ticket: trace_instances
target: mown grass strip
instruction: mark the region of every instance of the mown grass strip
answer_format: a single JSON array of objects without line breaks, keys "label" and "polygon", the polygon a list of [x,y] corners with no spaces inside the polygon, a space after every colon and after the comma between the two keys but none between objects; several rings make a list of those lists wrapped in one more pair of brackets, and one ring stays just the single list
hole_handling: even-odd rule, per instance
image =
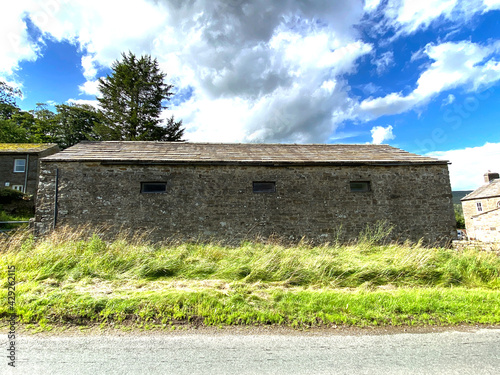
[{"label": "mown grass strip", "polygon": [[[500,324],[500,291],[477,289],[470,290],[462,288],[412,289],[399,289],[388,291],[299,290],[270,289],[263,291],[259,289],[227,292],[212,290],[184,291],[172,290],[145,292],[126,292],[108,297],[57,290],[33,297],[29,292],[20,294],[17,305],[17,313],[21,323],[85,325],[96,323],[117,324],[128,322],[139,325],[150,323],[164,325],[184,323],[211,325],[280,325],[299,327],[342,325],[363,326],[409,325]],[[2,306],[0,313],[1,318],[7,317],[7,310]]]}]

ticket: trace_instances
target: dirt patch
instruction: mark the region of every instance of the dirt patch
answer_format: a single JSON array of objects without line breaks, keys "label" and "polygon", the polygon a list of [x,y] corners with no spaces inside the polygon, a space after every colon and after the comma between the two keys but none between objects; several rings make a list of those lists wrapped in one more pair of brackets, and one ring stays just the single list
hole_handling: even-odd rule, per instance
[{"label": "dirt patch", "polygon": [[488,242],[474,241],[452,241],[452,247],[457,250],[462,251],[466,249],[472,249],[476,250],[496,253],[500,257],[500,243],[496,242],[486,243]]},{"label": "dirt patch", "polygon": [[[274,335],[315,336],[330,336],[334,335],[349,336],[406,334],[422,334],[454,331],[459,332],[475,332],[482,329],[500,329],[500,325],[465,325],[443,326],[396,326],[374,327],[331,326],[296,329],[280,326],[228,326],[218,327],[206,326],[193,322],[186,324],[164,328],[154,327],[146,329],[124,323],[117,327],[97,325],[75,326],[55,326],[49,331],[36,331],[33,327],[21,325],[17,327],[17,333],[23,335],[47,337],[52,336],[80,336],[91,335],[100,336],[104,335],[123,336],[174,335],[204,334],[209,335]],[[5,326],[0,326],[0,334],[7,334],[8,330]]]}]

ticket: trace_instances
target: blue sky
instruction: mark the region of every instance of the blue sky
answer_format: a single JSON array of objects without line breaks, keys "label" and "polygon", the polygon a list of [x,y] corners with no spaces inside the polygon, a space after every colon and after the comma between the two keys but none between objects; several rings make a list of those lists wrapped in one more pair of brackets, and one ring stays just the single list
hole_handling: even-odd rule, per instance
[{"label": "blue sky", "polygon": [[157,59],[177,92],[165,114],[183,120],[188,141],[221,142],[351,143],[386,143],[408,151],[451,160],[450,173],[453,190],[473,189],[482,184],[482,174],[488,170],[500,171],[500,133],[498,125],[500,106],[500,0],[431,0],[273,1],[261,0],[230,2],[219,0],[195,0],[188,2],[169,0],[126,0],[116,9],[116,2],[103,0],[26,0],[4,6],[4,19],[0,27],[0,78],[22,89],[25,97],[17,102],[24,110],[33,109],[36,103],[96,103],[97,79],[110,73],[110,65],[125,51],[151,55]]}]

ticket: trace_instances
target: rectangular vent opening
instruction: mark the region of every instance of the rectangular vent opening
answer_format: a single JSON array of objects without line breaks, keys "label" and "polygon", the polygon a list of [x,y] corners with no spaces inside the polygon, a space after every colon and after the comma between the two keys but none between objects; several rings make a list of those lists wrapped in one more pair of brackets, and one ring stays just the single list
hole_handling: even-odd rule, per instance
[{"label": "rectangular vent opening", "polygon": [[253,192],[256,193],[272,193],[276,192],[276,183],[271,181],[256,181],[258,182],[253,182]]},{"label": "rectangular vent opening", "polygon": [[142,182],[141,185],[141,193],[165,193],[166,191],[166,185],[168,185],[164,182]]}]

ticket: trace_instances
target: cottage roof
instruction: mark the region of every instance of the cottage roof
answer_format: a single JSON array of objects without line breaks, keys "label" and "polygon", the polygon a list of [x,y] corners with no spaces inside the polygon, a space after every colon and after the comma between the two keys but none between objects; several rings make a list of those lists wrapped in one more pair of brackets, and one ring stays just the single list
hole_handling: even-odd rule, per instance
[{"label": "cottage roof", "polygon": [[48,150],[52,148],[57,148],[56,144],[49,143],[49,144],[25,143],[0,143],[0,154],[25,153],[34,154],[42,152]]},{"label": "cottage roof", "polygon": [[469,200],[487,198],[500,196],[500,179],[496,179],[482,186],[475,190],[471,193],[462,198],[461,201],[465,201]]},{"label": "cottage roof", "polygon": [[69,148],[57,154],[44,158],[43,161],[99,161],[105,163],[159,163],[218,164],[331,164],[355,163],[370,164],[399,164],[403,163],[436,164],[448,163],[445,161],[417,155],[386,145],[302,144],[232,144],[210,143],[166,142],[130,142],[112,141],[110,142],[83,142]]}]

